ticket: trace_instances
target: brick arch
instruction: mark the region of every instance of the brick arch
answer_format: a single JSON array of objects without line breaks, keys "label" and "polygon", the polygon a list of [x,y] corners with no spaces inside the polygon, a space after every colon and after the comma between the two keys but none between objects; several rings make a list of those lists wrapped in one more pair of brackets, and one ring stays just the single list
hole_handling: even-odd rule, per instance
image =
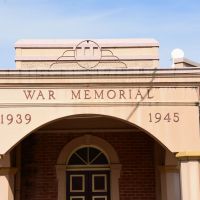
[{"label": "brick arch", "polygon": [[87,146],[91,145],[94,146],[99,147],[108,157],[111,164],[116,164],[120,162],[119,159],[119,158],[114,148],[106,141],[98,137],[90,135],[86,135],[81,137],[76,138],[70,142],[66,144],[63,148],[60,153],[57,161],[57,165],[66,164],[66,162],[69,157],[74,150],[78,147],[86,145]]}]

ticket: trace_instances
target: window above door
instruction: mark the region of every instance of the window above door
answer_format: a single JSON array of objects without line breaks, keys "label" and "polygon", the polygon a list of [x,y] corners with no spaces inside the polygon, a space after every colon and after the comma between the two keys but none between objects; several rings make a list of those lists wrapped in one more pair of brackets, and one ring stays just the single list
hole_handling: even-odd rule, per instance
[{"label": "window above door", "polygon": [[69,159],[67,165],[70,166],[85,166],[90,167],[98,165],[108,165],[109,163],[109,162],[105,154],[100,150],[94,147],[81,147],[72,154]]}]

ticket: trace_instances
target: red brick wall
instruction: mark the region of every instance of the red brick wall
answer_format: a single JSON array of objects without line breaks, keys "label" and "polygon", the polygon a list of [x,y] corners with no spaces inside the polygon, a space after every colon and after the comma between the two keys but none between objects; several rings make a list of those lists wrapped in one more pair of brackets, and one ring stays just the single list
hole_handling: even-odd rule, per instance
[{"label": "red brick wall", "polygon": [[[22,170],[21,177],[21,200],[57,200],[57,183],[55,169],[56,161],[61,150],[65,144],[81,134],[47,133],[37,133],[29,136],[22,143]],[[92,134],[107,140],[115,149],[119,156],[122,167],[120,182],[120,200],[155,200],[155,178],[154,155],[154,141],[146,135],[142,133],[124,133],[110,134]]]}]

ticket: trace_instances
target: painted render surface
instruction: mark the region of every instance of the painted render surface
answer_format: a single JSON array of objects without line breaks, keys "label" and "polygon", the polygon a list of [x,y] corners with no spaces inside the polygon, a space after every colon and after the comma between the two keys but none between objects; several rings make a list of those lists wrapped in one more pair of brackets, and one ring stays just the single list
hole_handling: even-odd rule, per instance
[{"label": "painted render surface", "polygon": [[[200,173],[199,169],[200,147],[199,118],[199,96],[200,74],[199,64],[184,58],[175,60],[173,68],[164,69],[159,67],[159,43],[152,39],[121,39],[119,40],[21,40],[15,43],[16,53],[16,70],[0,70],[0,142],[0,168],[0,187],[0,194],[4,194],[3,200],[13,200],[13,175],[17,170],[11,168],[10,152],[14,148],[28,136],[32,133],[37,131],[44,126],[61,119],[70,119],[77,116],[100,116],[118,120],[134,126],[151,137],[161,145],[170,155],[166,153],[165,162],[166,166],[160,168],[161,176],[161,182],[162,200],[180,199],[180,192],[175,192],[174,187],[179,188],[179,170],[181,177],[180,181],[182,200],[200,200]],[[62,186],[57,200],[65,199],[64,192],[65,184],[59,182]],[[170,160],[175,154],[176,162]],[[180,162],[178,167],[176,161]],[[118,195],[115,200],[119,199]]]},{"label": "painted render surface", "polygon": [[[106,115],[124,120],[136,125],[151,135],[159,141],[172,152],[200,152],[199,121],[199,85],[197,84],[200,79],[197,73],[194,78],[193,71],[189,71],[170,69],[165,70],[157,68],[159,66],[154,63],[158,56],[158,42],[150,39],[130,40],[99,40],[95,42],[88,40],[82,42],[78,40],[55,40],[34,41],[24,40],[16,42],[16,67],[22,71],[0,72],[0,91],[1,95],[0,98],[1,114],[0,139],[5,142],[0,146],[0,154],[4,154],[8,151],[27,135],[41,126],[51,121],[64,117],[82,114],[91,114]],[[116,63],[109,63],[108,59],[106,63],[113,67],[106,69],[99,62],[96,66],[99,51],[101,54],[101,61],[103,60],[102,53],[105,49],[120,59],[121,68],[117,68]],[[129,57],[135,59],[144,67],[142,71],[129,67],[126,59],[121,59]],[[63,57],[62,51],[66,53],[66,48],[73,50],[74,57]],[[47,61],[59,66],[55,69],[50,66],[47,69]],[[73,65],[77,65],[73,72],[68,65],[73,60]],[[146,60],[152,64],[151,68],[146,68]],[[28,66],[33,62],[34,68]],[[34,71],[28,71],[24,69],[30,69]],[[86,62],[91,62],[88,66]],[[40,61],[40,65],[36,64]],[[126,66],[124,70],[124,62]]]}]

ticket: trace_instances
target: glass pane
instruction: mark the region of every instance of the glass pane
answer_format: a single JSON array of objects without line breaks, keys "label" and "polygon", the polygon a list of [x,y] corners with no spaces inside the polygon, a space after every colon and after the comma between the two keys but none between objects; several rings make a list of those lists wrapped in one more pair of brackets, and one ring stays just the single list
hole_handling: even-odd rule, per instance
[{"label": "glass pane", "polygon": [[84,192],[84,175],[70,175],[70,180],[71,184],[70,182],[71,189],[70,187],[70,192],[76,192],[74,191],[79,192],[77,191],[81,192]]},{"label": "glass pane", "polygon": [[70,165],[85,165],[85,163],[75,154],[73,154],[70,159],[68,163]]},{"label": "glass pane", "polygon": [[106,157],[104,157],[106,156],[102,154],[98,156],[91,164],[108,164],[108,161]]},{"label": "glass pane", "polygon": [[101,191],[104,192],[102,191],[106,192],[107,188],[106,179],[106,175],[93,175],[93,192]]},{"label": "glass pane", "polygon": [[68,165],[78,165],[99,164],[97,165],[104,164],[108,164],[108,161],[104,154],[99,150],[95,148],[91,147],[85,147],[78,150],[73,154],[69,160]]},{"label": "glass pane", "polygon": [[87,163],[88,163],[87,159],[88,160],[87,158],[88,152],[87,149],[89,148],[83,148],[79,149],[76,153]]},{"label": "glass pane", "polygon": [[100,152],[98,149],[91,147],[89,149],[89,161],[91,162]]}]

